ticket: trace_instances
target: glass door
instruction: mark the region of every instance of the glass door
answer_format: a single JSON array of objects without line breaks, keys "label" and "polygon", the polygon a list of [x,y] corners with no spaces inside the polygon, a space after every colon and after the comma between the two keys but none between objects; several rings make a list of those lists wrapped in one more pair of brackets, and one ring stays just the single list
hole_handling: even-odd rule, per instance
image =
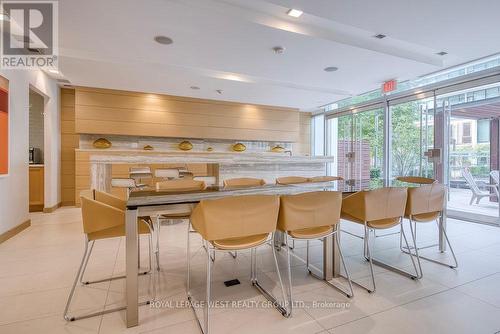
[{"label": "glass door", "polygon": [[500,107],[500,83],[490,85],[476,87],[437,96],[436,102],[438,111],[443,111],[447,118],[447,163],[445,167],[446,182],[449,187],[447,208],[448,216],[455,218],[486,223],[499,223],[499,205],[498,200],[499,182],[498,177],[500,149],[499,141]]},{"label": "glass door", "polygon": [[434,161],[428,157],[434,147],[434,98],[426,98],[424,99],[416,100],[390,105],[390,119],[391,131],[390,168],[390,173],[389,178],[394,178],[398,176],[419,176],[435,178],[434,165]]},{"label": "glass door", "polygon": [[356,113],[333,117],[327,120],[327,141],[328,154],[336,157],[336,163],[331,166],[329,171],[329,175],[340,176],[347,180],[351,180],[368,182],[383,183],[384,173],[384,108],[377,108]]}]

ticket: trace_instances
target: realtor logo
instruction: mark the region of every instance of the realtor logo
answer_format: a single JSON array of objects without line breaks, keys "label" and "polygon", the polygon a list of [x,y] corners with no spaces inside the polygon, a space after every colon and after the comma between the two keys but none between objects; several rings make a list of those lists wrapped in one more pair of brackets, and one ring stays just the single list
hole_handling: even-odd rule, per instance
[{"label": "realtor logo", "polygon": [[37,68],[50,69],[57,69],[58,49],[58,5],[57,1],[1,1],[1,7],[2,25],[1,58],[0,67],[6,69],[33,69]]}]

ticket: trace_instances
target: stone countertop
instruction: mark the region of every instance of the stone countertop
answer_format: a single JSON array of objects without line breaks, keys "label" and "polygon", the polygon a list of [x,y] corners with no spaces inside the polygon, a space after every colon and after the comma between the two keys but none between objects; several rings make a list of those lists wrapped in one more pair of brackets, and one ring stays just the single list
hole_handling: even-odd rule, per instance
[{"label": "stone countertop", "polygon": [[284,153],[279,153],[265,152],[261,153],[215,152],[191,152],[169,151],[120,150],[107,149],[103,150],[95,149],[77,149],[77,151],[90,153],[90,162],[97,163],[108,163],[112,164],[125,163],[129,163],[133,164],[138,163],[207,163],[230,164],[262,164],[285,163],[311,164],[312,163],[328,163],[336,161],[333,156],[303,156],[302,155],[290,156]]}]

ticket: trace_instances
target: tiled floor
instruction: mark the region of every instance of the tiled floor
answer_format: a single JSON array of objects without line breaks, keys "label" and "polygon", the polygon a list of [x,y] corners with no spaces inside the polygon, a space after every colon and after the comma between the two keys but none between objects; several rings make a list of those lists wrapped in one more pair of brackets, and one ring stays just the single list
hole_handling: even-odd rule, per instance
[{"label": "tiled floor", "polygon": [[[460,267],[456,270],[423,261],[424,279],[413,281],[376,266],[377,292],[370,294],[355,285],[355,297],[349,300],[337,291],[306,274],[304,265],[299,260],[293,260],[294,299],[303,303],[303,307],[296,308],[292,318],[286,319],[273,309],[257,308],[223,308],[214,310],[212,320],[212,333],[494,333],[500,330],[500,228],[449,220],[449,236],[455,247]],[[200,333],[191,309],[181,306],[186,299],[185,287],[186,225],[180,224],[162,227],[161,270],[159,300],[177,302],[181,307],[170,307],[166,304],[159,308],[144,306],[140,308],[140,326],[126,330],[124,323],[124,311],[69,323],[63,320],[62,315],[67,296],[83,252],[83,239],[80,211],[74,208],[62,208],[51,214],[34,214],[32,218],[33,226],[0,246],[0,333]],[[248,283],[250,259],[248,252],[240,252],[235,261],[227,254],[217,254],[214,271],[213,293],[217,300],[265,301],[263,297]],[[78,286],[71,314],[91,312],[124,304],[124,280],[115,281],[87,286]],[[124,240],[115,239],[97,242],[86,273],[88,280],[122,274],[124,270]],[[358,239],[343,233],[342,244],[353,278],[362,283],[368,283],[368,267],[361,257],[362,243]],[[374,255],[408,270],[412,268],[409,258],[400,252],[398,235],[376,238]],[[280,292],[269,246],[259,251],[260,280],[276,294]],[[193,260],[193,280],[195,288],[204,282],[205,258],[200,250]],[[419,242],[427,243],[437,236],[434,224],[425,224],[418,230]],[[150,276],[144,276],[140,278],[141,299],[147,298],[150,288]],[[317,243],[311,247],[312,262],[319,265],[321,261],[321,246]],[[238,277],[242,284],[226,288],[221,282]],[[284,255],[280,251],[279,260],[282,276],[286,277]],[[450,260],[449,255],[426,250],[427,255]],[[343,228],[360,233],[359,227],[343,222]],[[193,235],[193,254],[200,245],[199,236]],[[141,243],[143,260],[147,259],[147,241]],[[305,254],[304,245],[296,242],[296,253]],[[315,301],[330,302],[327,307],[313,307]]]}]

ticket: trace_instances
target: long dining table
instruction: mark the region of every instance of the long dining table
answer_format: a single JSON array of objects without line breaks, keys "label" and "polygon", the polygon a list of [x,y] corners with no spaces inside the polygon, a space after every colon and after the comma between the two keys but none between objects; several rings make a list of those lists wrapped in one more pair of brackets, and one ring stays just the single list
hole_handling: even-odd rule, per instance
[{"label": "long dining table", "polygon": [[[409,186],[405,184],[394,184],[394,181],[389,182],[382,180],[375,182],[368,180],[347,181],[339,180],[339,181],[293,184],[289,185],[269,184],[257,187],[233,188],[228,189],[220,186],[210,186],[202,190],[177,192],[157,190],[153,188],[147,188],[131,192],[127,203],[126,216],[126,327],[138,326],[139,322],[138,267],[138,241],[137,218],[143,216],[155,216],[163,211],[170,211],[180,204],[195,204],[208,199],[218,199],[233,196],[254,195],[259,194],[266,195],[284,195],[315,191],[339,191],[346,195],[362,190],[366,190],[383,187],[384,185]],[[323,279],[328,281],[340,275],[340,258],[335,238],[330,236],[323,243]],[[445,214],[440,221],[439,247],[441,251],[445,251],[443,231],[445,227]]]}]

